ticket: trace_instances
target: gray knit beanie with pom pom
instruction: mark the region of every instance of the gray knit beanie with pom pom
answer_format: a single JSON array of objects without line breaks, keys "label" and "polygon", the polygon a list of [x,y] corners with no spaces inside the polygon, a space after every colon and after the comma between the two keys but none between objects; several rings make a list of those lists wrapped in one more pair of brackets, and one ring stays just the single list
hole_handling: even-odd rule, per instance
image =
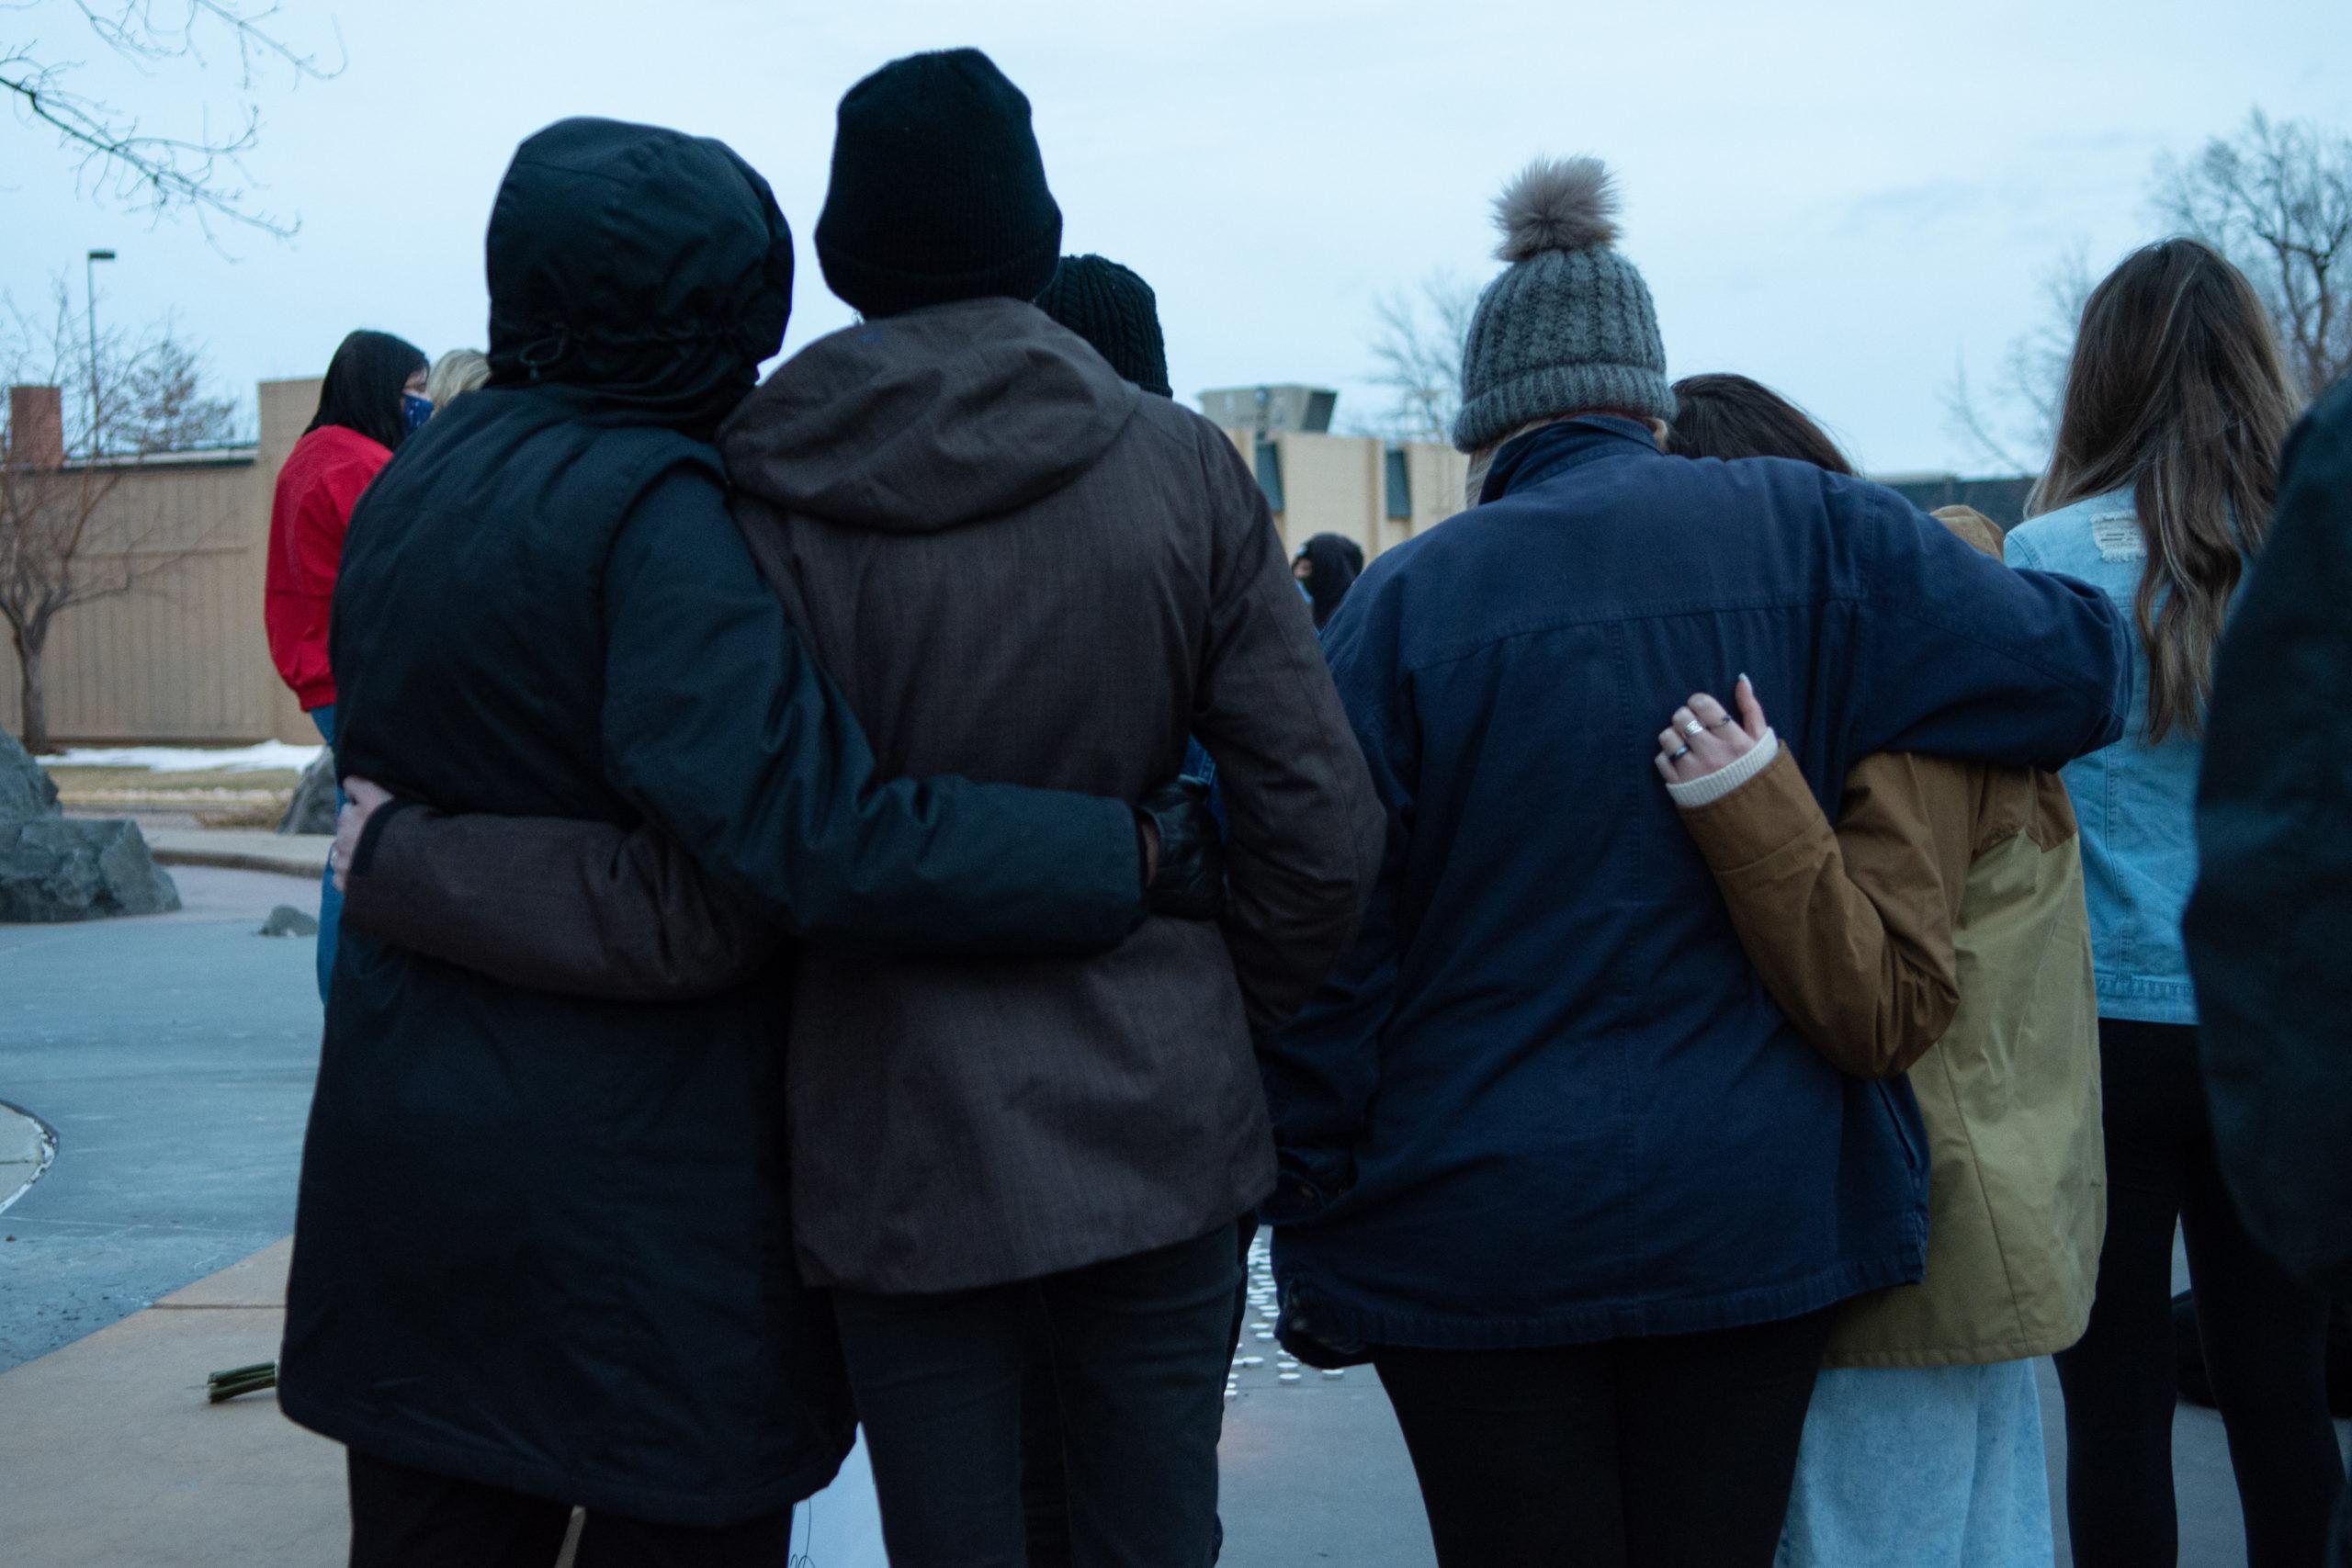
[{"label": "gray knit beanie with pom pom", "polygon": [[1606,167],[1594,157],[1536,160],[1510,183],[1495,203],[1495,220],[1504,237],[1495,254],[1509,266],[1484,289],[1464,344],[1461,409],[1453,426],[1454,445],[1474,453],[1545,417],[1597,409],[1670,421],[1675,410],[1655,307],[1640,271],[1614,249],[1618,197]]}]

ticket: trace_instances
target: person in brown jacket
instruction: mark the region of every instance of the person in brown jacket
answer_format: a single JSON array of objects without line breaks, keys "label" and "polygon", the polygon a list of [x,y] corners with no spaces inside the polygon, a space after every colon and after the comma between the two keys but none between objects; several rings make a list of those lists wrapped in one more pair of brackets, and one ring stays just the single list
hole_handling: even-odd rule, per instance
[{"label": "person in brown jacket", "polygon": [[[830,285],[866,319],[803,350],[747,400],[720,434],[739,524],[804,638],[856,714],[883,775],[944,773],[1132,797],[1174,772],[1192,735],[1216,759],[1227,818],[1226,912],[1219,926],[1155,919],[1104,957],[975,962],[821,942],[797,950],[786,1071],[794,1247],[804,1280],[831,1289],[894,1565],[1017,1565],[1023,1562],[1020,1398],[1033,1310],[1043,1302],[1063,1412],[1073,1562],[1200,1568],[1215,1538],[1217,1442],[1239,1269],[1234,1224],[1272,1190],[1275,1160],[1252,1040],[1298,1010],[1350,942],[1382,852],[1385,823],[1262,495],[1225,434],[1198,415],[1142,391],[1031,304],[1056,267],[1061,228],[1021,93],[976,51],[897,61],[845,96],[817,249]],[[646,901],[684,915],[662,934],[696,942],[725,918],[674,860],[564,825],[507,818],[494,831],[547,838],[621,952],[466,908],[463,868],[431,847],[493,830],[466,817],[414,820],[351,880],[361,921],[441,957],[568,990],[613,995],[648,976],[723,985],[711,970],[644,947]]]},{"label": "person in brown jacket", "polygon": [[[1835,829],[1743,677],[1734,716],[1703,693],[1675,714],[1656,760],[1764,984],[1804,1037],[1840,1070],[1916,1093],[1929,1141],[1931,1218],[1926,1280],[1859,1299],[1839,1314],[1808,1416],[1779,1562],[1786,1568],[1902,1563],[1908,1568],[2004,1568],[2052,1561],[2051,1510],[2033,1359],[2072,1346],[2087,1324],[2103,1229],[2104,1183],[2094,987],[2080,854],[2069,797],[2052,773],[1909,754],[1872,755],[1849,771]],[[1710,375],[1680,382],[1672,450],[1691,457],[1783,457],[1850,472],[1838,448],[1794,406],[1746,378]],[[1956,506],[1934,514],[1962,538],[1997,558],[2002,534],[1976,512]]]}]

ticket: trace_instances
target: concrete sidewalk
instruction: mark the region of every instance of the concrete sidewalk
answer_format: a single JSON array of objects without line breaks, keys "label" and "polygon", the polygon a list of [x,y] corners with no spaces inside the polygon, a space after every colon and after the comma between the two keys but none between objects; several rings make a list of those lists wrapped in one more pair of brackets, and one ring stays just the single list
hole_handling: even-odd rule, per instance
[{"label": "concrete sidewalk", "polygon": [[282,835],[261,829],[220,829],[156,827],[141,829],[157,863],[166,866],[195,866],[281,874],[316,882],[322,878],[334,839],[326,835]]},{"label": "concrete sidewalk", "polygon": [[41,1568],[116,1568],[131,1562],[159,1568],[336,1568],[348,1550],[342,1450],[285,1420],[268,1393],[210,1406],[204,1392],[208,1373],[277,1357],[289,1240],[275,1245],[110,1326],[0,1376],[0,1559]]},{"label": "concrete sidewalk", "polygon": [[[345,1560],[348,1530],[342,1449],[287,1421],[269,1392],[209,1405],[204,1382],[209,1372],[277,1359],[290,1237],[160,1300],[152,1307],[0,1376],[0,1562],[50,1568],[335,1568]],[[1260,1363],[1237,1370],[1238,1397],[1228,1404],[1222,1459],[1227,1568],[1283,1568],[1321,1562],[1424,1568],[1432,1561],[1401,1439],[1370,1371],[1282,1382],[1280,1352],[1245,1334],[1243,1353]],[[820,1568],[883,1568],[869,1475],[861,1451],[795,1521],[796,1561]]]}]

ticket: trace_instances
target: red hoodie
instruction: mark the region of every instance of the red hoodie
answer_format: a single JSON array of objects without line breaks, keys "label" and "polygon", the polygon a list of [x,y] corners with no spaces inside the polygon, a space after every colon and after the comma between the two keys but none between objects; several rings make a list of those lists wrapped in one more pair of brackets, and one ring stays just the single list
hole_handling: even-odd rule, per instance
[{"label": "red hoodie", "polygon": [[273,505],[266,582],[265,622],[273,662],[306,713],[336,702],[328,650],[330,611],[345,531],[356,502],[392,454],[382,445],[348,428],[329,425],[307,433],[292,449],[277,479]]}]

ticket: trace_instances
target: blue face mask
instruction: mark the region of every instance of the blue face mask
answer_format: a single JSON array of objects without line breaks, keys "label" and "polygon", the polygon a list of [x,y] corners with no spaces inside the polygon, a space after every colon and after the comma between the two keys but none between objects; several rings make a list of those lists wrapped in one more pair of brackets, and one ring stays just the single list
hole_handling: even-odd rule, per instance
[{"label": "blue face mask", "polygon": [[1310,588],[1306,581],[1294,579],[1295,582],[1303,599],[1312,606],[1314,601]]},{"label": "blue face mask", "polygon": [[424,426],[435,412],[435,406],[430,399],[413,392],[403,390],[401,401],[406,430],[412,434]]}]

